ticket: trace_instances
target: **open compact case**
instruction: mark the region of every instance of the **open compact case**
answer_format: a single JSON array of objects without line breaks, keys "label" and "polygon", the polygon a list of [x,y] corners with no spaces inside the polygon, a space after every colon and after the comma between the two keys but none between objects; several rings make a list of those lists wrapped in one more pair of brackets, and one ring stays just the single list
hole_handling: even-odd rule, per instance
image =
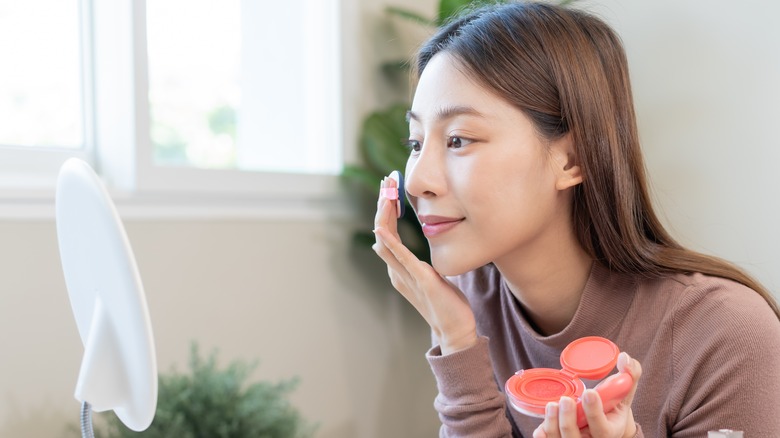
[{"label": "open compact case", "polygon": [[[544,417],[546,405],[550,402],[558,402],[563,395],[572,398],[577,402],[577,418],[580,429],[588,425],[580,399],[585,389],[585,385],[581,379],[596,380],[603,379],[615,368],[620,351],[613,342],[605,338],[592,336],[581,338],[572,342],[562,351],[560,360],[562,369],[538,368],[518,371],[505,383],[505,390],[512,407],[523,414],[538,417]],[[594,388],[601,398],[605,412],[609,412],[629,394],[634,381],[628,373],[621,372],[613,375],[601,382]]]}]

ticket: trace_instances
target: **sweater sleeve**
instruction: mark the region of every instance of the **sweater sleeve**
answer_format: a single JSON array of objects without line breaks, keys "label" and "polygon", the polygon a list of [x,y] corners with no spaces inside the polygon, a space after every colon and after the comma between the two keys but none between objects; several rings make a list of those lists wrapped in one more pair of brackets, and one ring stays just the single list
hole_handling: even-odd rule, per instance
[{"label": "sweater sleeve", "polygon": [[506,402],[503,393],[497,388],[489,356],[488,339],[484,336],[479,338],[477,344],[465,350],[442,356],[439,346],[433,347],[426,355],[437,382],[439,393],[434,403],[442,424],[439,437],[460,437],[499,438],[512,437],[512,428],[506,416]]},{"label": "sweater sleeve", "polygon": [[739,285],[740,293],[729,293],[717,288],[701,288],[686,295],[685,301],[675,316],[673,379],[677,383],[671,395],[672,412],[676,412],[676,420],[671,432],[674,437],[705,437],[708,430],[727,429],[743,431],[746,437],[778,436],[780,432],[780,418],[777,414],[780,398],[780,326],[777,317],[758,294]]}]

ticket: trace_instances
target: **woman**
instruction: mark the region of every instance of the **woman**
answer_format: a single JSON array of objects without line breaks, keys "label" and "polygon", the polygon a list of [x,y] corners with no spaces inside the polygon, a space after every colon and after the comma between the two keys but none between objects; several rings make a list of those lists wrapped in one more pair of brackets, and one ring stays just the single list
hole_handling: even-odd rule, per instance
[{"label": "woman", "polygon": [[[762,286],[732,264],[682,248],[662,227],[651,206],[639,144],[625,54],[618,37],[605,23],[583,12],[544,4],[510,3],[477,10],[446,25],[421,48],[416,61],[417,85],[409,117],[410,137],[405,189],[431,247],[432,266],[417,260],[401,243],[397,231],[395,202],[380,196],[375,223],[375,250],[386,263],[392,283],[430,324],[436,345],[426,354],[440,389],[434,404],[442,421],[441,436],[510,437],[621,437],[644,436],[706,437],[709,430],[725,429],[742,430],[748,438],[780,435],[780,323],[777,303]],[[631,392],[613,409],[603,412],[601,399],[589,388],[581,398],[588,426],[577,428],[573,399],[565,397],[546,405],[544,420],[525,415],[508,405],[503,385],[518,369],[560,368],[560,353],[571,342],[587,335],[608,338],[622,350],[616,367],[633,378]],[[395,187],[396,182],[386,177],[381,187]]]}]

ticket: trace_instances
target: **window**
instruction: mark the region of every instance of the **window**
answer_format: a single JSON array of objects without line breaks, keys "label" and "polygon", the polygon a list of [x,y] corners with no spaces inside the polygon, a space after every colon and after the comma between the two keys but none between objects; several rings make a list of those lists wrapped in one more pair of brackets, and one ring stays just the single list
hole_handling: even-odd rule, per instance
[{"label": "window", "polygon": [[12,199],[27,197],[31,191],[52,186],[58,167],[65,158],[72,156],[86,157],[91,151],[91,137],[88,114],[90,110],[89,95],[85,82],[88,72],[85,68],[84,44],[83,11],[78,0],[32,0],[22,2],[0,1],[0,58],[3,62],[0,84],[0,188],[13,188]]},{"label": "window", "polygon": [[79,149],[85,146],[84,105],[82,83],[80,23],[78,1],[31,0],[23,2],[3,2],[0,7],[0,59],[13,61],[4,64],[0,90],[0,144],[7,146],[28,147],[45,147]]},{"label": "window", "polygon": [[324,147],[322,141],[335,135],[326,128],[333,125],[328,106],[336,97],[325,93],[333,88],[334,72],[329,70],[327,60],[334,57],[325,20],[331,12],[327,1],[317,0],[278,2],[283,6],[273,6],[267,2],[234,0],[193,2],[188,0],[148,0],[146,13],[149,74],[150,126],[155,163],[159,165],[183,165],[202,168],[228,168],[293,172],[336,173],[340,167],[340,158],[332,148]]},{"label": "window", "polygon": [[199,1],[173,0],[34,0],[22,2],[3,1],[0,12],[0,56],[14,60],[13,79],[0,85],[0,189],[9,194],[32,188],[52,188],[60,164],[69,156],[80,156],[93,164],[112,190],[129,197],[161,200],[174,193],[182,199],[262,200],[313,200],[336,196],[343,155],[341,136],[338,0],[294,0],[273,3],[250,0]]}]

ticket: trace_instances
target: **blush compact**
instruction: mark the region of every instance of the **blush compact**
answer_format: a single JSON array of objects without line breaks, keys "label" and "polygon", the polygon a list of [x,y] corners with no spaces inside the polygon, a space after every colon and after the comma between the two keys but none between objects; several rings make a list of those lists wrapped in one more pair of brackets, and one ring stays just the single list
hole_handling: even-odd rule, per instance
[{"label": "blush compact", "polygon": [[[550,402],[558,402],[563,395],[574,399],[577,405],[577,418],[580,429],[588,425],[580,399],[585,389],[585,385],[581,379],[602,380],[615,368],[620,351],[614,343],[606,338],[593,336],[580,338],[572,342],[562,351],[560,359],[562,369],[538,368],[517,371],[505,384],[505,390],[512,407],[523,414],[543,418],[546,406]],[[601,382],[594,388],[601,398],[605,413],[609,412],[629,394],[634,381],[628,373],[621,372],[613,375]]]}]

